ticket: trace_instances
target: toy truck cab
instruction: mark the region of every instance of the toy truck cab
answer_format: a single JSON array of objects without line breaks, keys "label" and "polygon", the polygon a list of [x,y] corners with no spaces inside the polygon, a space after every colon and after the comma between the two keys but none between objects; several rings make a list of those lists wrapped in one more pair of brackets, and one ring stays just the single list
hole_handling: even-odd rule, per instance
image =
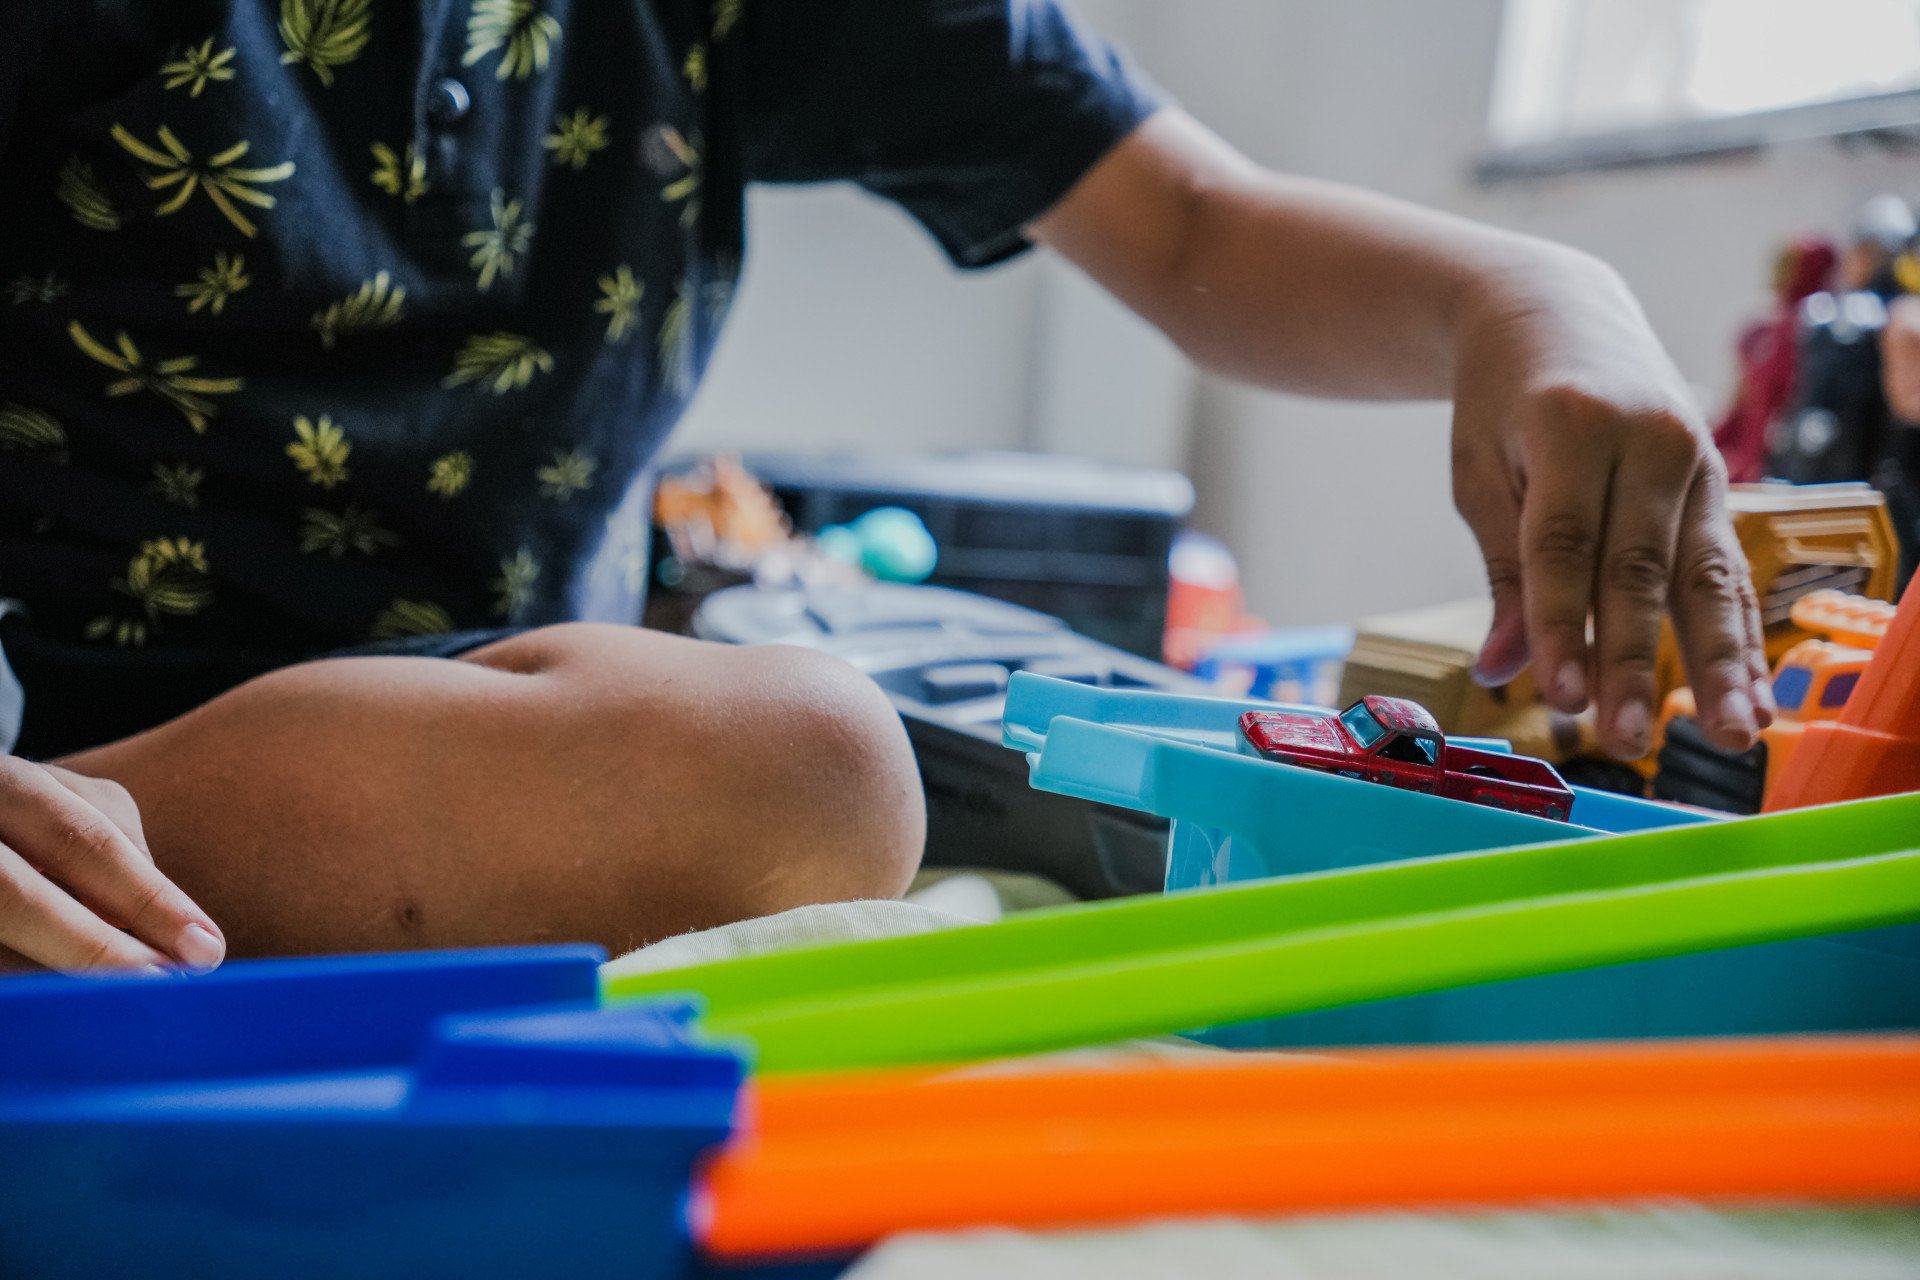
[{"label": "toy truck cab", "polygon": [[1419,703],[1375,695],[1363,697],[1337,716],[1284,712],[1249,712],[1241,717],[1241,731],[1248,744],[1263,758],[1384,785],[1565,821],[1571,812],[1572,794],[1552,768],[1539,760],[1450,745],[1432,716]]}]

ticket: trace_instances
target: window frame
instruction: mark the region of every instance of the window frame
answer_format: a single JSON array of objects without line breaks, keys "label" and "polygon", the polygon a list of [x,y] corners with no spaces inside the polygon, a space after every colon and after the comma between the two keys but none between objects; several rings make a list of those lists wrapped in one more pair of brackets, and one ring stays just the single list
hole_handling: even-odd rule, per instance
[{"label": "window frame", "polygon": [[1727,116],[1573,134],[1539,141],[1493,145],[1477,163],[1475,177],[1484,184],[1748,153],[1780,144],[1835,139],[1869,140],[1897,150],[1920,150],[1920,88],[1916,88]]}]

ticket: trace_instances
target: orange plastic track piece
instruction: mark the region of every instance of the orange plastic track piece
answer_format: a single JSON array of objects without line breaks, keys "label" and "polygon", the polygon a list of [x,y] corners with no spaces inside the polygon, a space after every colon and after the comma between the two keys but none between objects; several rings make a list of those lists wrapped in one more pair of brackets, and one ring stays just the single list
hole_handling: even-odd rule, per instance
[{"label": "orange plastic track piece", "polygon": [[745,1133],[711,1165],[696,1213],[708,1255],[725,1262],[846,1254],[898,1232],[998,1225],[1043,1229],[1176,1217],[1685,1197],[1708,1201],[1858,1202],[1920,1200],[1920,1037],[1889,1036],[1367,1051],[1331,1058],[1229,1057],[1102,1069],[995,1070],[937,1077],[920,1072],[768,1080],[754,1087]]},{"label": "orange plastic track piece", "polygon": [[1866,671],[1838,720],[1808,725],[1777,779],[1769,786],[1765,807],[1768,812],[1920,790],[1920,577],[1911,582]]}]

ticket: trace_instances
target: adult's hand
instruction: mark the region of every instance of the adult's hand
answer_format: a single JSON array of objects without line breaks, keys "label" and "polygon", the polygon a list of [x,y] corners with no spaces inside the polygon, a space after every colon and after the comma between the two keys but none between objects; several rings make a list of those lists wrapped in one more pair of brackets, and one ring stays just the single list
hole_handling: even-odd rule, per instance
[{"label": "adult's hand", "polygon": [[1544,249],[1471,291],[1456,368],[1453,494],[1486,555],[1496,621],[1475,673],[1489,684],[1511,679],[1529,660],[1548,703],[1570,714],[1594,703],[1602,744],[1630,759],[1648,750],[1654,721],[1655,669],[1663,616],[1671,612],[1705,730],[1724,749],[1745,749],[1775,712],[1751,576],[1725,509],[1726,472],[1686,388],[1625,286],[1610,269],[1570,250]]},{"label": "adult's hand", "polygon": [[0,757],[0,968],[45,968],[69,972],[184,969],[201,972],[219,965],[226,946],[218,926],[154,866],[133,798],[116,783],[10,757]]}]

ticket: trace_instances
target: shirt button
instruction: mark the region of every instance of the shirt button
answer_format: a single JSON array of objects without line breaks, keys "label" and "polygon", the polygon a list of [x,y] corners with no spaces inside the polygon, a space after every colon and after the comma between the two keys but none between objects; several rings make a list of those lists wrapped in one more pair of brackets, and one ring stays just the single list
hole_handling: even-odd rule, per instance
[{"label": "shirt button", "polygon": [[452,125],[464,119],[470,110],[471,101],[468,91],[459,80],[451,78],[442,78],[432,89],[427,107],[428,114],[437,124]]}]

